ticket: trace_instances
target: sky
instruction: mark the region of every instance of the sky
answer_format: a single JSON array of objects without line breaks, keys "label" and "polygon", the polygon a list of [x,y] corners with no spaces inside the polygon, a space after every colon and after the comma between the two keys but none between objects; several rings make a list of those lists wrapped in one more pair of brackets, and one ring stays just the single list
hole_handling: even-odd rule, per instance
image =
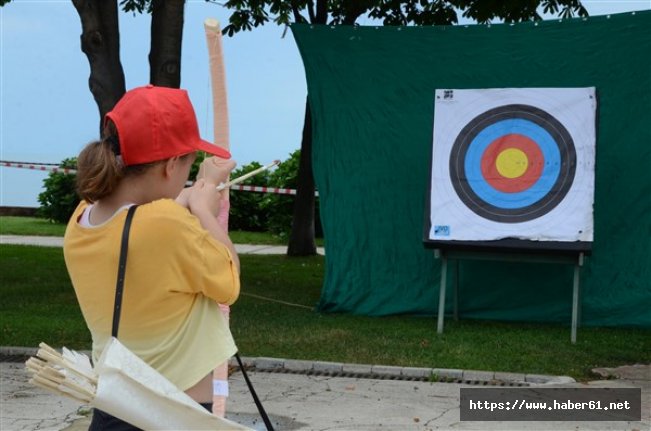
[{"label": "sky", "polygon": [[[86,143],[98,138],[99,113],[88,87],[89,67],[87,59],[80,49],[81,24],[77,13],[70,0],[15,0],[0,9],[0,160],[36,163],[58,163],[67,158],[76,156]],[[277,159],[285,160],[300,144],[307,90],[303,65],[291,32],[273,23],[223,39],[224,59],[226,72],[231,151],[240,166],[255,161],[265,164]],[[217,18],[225,27],[231,12],[221,6],[200,0],[188,0],[186,4],[181,67],[181,87],[187,89],[195,109],[202,138],[212,141],[213,133],[209,67],[203,22],[207,18]],[[120,13],[121,59],[125,74],[127,89],[147,84],[149,76],[148,63],[150,16]],[[24,169],[0,167],[0,206],[36,207],[46,173]],[[582,0],[591,16],[651,9],[651,0]]]}]

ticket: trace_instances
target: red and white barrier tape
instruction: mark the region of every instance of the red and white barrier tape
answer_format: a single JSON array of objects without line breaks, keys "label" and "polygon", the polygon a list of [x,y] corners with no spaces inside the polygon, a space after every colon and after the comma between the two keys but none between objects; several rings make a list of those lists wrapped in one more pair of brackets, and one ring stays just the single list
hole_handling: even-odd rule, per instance
[{"label": "red and white barrier tape", "polygon": [[296,195],[296,189],[278,188],[257,186],[241,185],[237,185],[230,186],[230,190],[248,191],[252,192],[267,193],[281,194]]},{"label": "red and white barrier tape", "polygon": [[[296,195],[297,191],[296,189],[278,188],[258,186],[240,185],[229,186],[231,190],[245,191],[265,193],[280,194]],[[318,191],[315,191],[315,196],[318,196]]]},{"label": "red and white barrier tape", "polygon": [[[50,172],[59,172],[67,174],[75,174],[77,170],[64,168],[51,164],[40,163],[26,163],[22,162],[0,161],[0,166],[5,167],[10,167],[27,169]],[[277,188],[261,186],[239,185],[234,185],[230,187],[231,190],[278,194],[295,195],[297,193],[296,189]],[[318,196],[318,192],[315,192],[315,196]]]},{"label": "red and white barrier tape", "polygon": [[11,167],[28,169],[33,170],[53,172],[60,172],[68,174],[75,174],[76,170],[72,169],[64,168],[54,164],[45,164],[17,162],[5,161],[0,161],[0,166],[5,167]]}]

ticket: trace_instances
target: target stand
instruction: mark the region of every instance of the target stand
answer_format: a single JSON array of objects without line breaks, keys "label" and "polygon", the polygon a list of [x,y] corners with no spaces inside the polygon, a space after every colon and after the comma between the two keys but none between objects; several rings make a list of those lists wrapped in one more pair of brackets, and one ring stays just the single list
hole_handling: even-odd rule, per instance
[{"label": "target stand", "polygon": [[444,328],[444,322],[448,267],[449,259],[456,260],[457,275],[454,279],[453,292],[453,317],[456,322],[459,318],[458,301],[458,260],[485,260],[535,263],[570,264],[574,265],[572,296],[571,335],[571,344],[576,344],[578,326],[580,325],[580,269],[583,265],[585,253],[581,251],[575,254],[531,254],[511,252],[493,252],[489,253],[469,250],[459,250],[438,248],[434,250],[435,259],[441,258],[441,276],[439,288],[439,305],[438,310],[437,333],[442,335]]},{"label": "target stand", "polygon": [[[591,251],[594,233],[593,219],[597,96],[595,87],[579,88],[503,88],[481,89],[437,89],[434,96],[432,155],[423,237],[426,247],[433,248],[442,262],[437,333],[443,333],[445,298],[449,259],[496,260],[518,262],[574,264],[574,278],[572,294],[572,328],[571,341],[575,344],[580,310],[580,271],[584,256]],[[458,288],[455,284],[455,317],[458,317]]]}]

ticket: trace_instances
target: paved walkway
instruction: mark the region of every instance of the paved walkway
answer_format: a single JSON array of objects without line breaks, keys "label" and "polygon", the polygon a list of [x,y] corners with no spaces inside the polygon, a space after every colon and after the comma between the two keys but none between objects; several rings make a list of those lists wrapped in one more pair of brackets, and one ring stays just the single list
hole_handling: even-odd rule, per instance
[{"label": "paved walkway", "polygon": [[[259,358],[251,361],[261,363],[249,375],[274,425],[277,430],[385,430],[389,431],[414,430],[552,430],[556,431],[607,430],[651,430],[651,365],[619,368],[605,372],[611,379],[580,383],[551,377],[547,383],[529,383],[530,387],[597,388],[642,388],[642,422],[621,422],[609,421],[597,422],[561,421],[535,422],[476,422],[460,420],[460,388],[484,386],[480,381],[465,381],[449,383],[396,379],[400,376],[386,374],[384,379],[359,377],[337,377],[325,374],[315,375],[315,367],[326,367],[328,363],[311,363],[312,372],[288,373],[297,361],[285,361],[277,359]],[[23,363],[0,363],[1,391],[1,406],[0,429],[15,431],[40,430],[58,430],[77,431],[86,430],[89,424],[90,408],[68,399],[53,395],[29,384]],[[258,430],[265,430],[240,371],[230,376],[230,395],[228,403],[228,418]],[[286,369],[278,368],[273,373],[269,367],[281,361]],[[372,367],[353,364],[342,364],[347,368]]]},{"label": "paved walkway", "polygon": [[[8,244],[31,245],[51,247],[62,247],[63,243],[63,237],[32,236],[8,235],[0,235],[0,244]],[[240,254],[286,254],[287,246],[256,245],[246,244],[235,244],[236,251]],[[317,253],[323,255],[325,251],[323,247],[317,247]]]}]

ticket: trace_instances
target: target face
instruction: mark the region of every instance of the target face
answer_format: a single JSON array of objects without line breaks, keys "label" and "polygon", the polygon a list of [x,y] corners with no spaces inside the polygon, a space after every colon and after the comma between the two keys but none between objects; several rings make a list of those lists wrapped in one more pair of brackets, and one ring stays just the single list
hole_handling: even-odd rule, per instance
[{"label": "target face", "polygon": [[561,202],[569,190],[574,178],[576,159],[572,138],[560,122],[543,110],[527,105],[505,105],[490,110],[471,120],[462,130],[453,145],[450,160],[450,173],[451,181],[459,197],[467,207],[482,217],[499,222],[512,223],[532,220],[549,212]]},{"label": "target face", "polygon": [[592,207],[594,191],[595,99],[594,88],[581,89],[518,89],[436,90],[430,210],[430,239],[455,240],[479,240],[511,238],[558,241],[592,241]]}]

